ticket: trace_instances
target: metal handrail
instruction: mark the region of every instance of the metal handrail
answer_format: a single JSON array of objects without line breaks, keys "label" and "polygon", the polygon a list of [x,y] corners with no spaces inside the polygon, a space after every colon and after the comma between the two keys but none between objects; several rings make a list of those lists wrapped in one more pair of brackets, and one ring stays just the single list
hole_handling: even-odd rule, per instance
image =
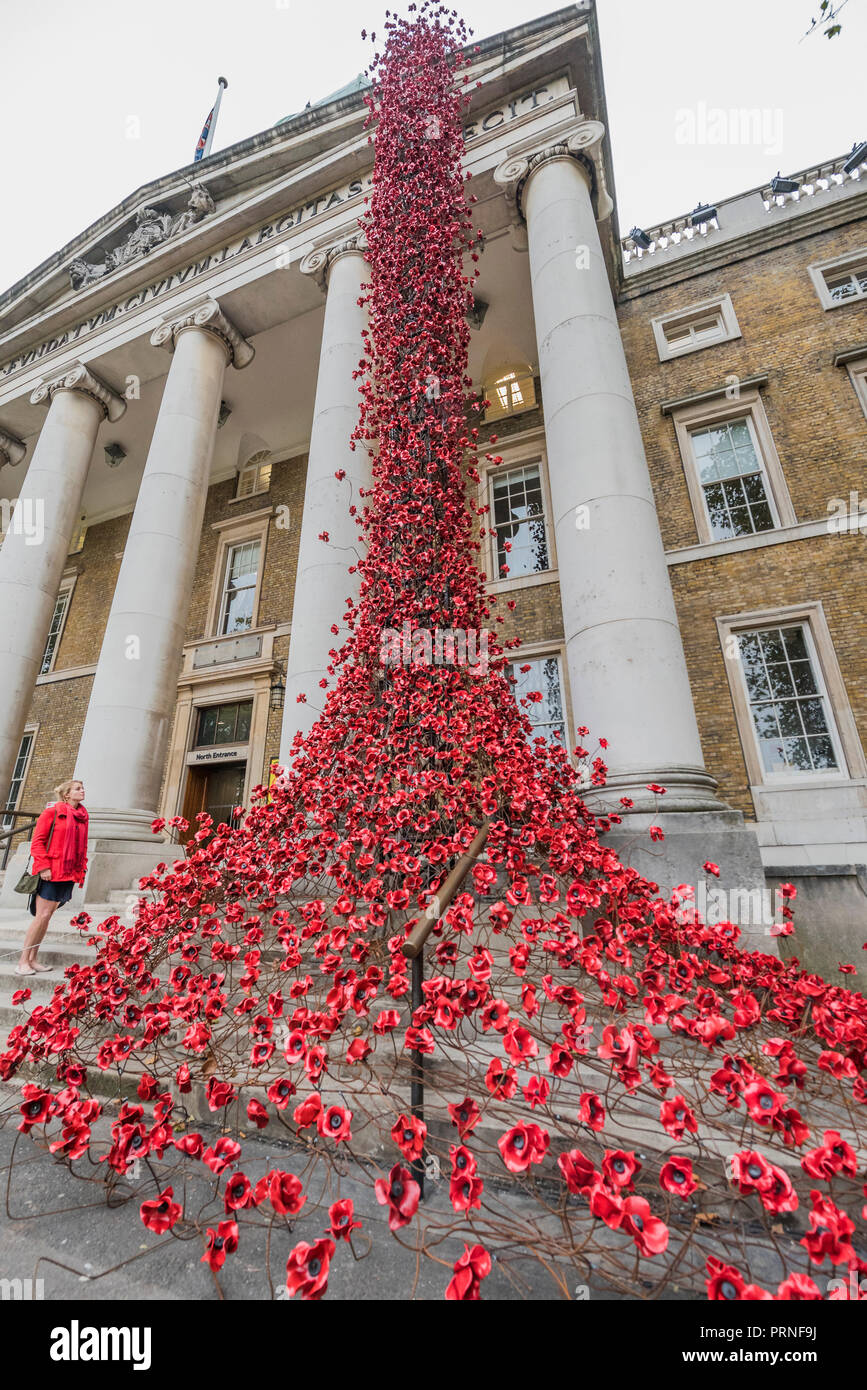
[{"label": "metal handrail", "polygon": [[478,831],[471,844],[452,869],[426,911],[424,920],[416,924],[401,947],[404,958],[414,959],[418,956],[432,931],[444,914],[485,845],[489,834],[491,822],[487,819]]},{"label": "metal handrail", "polygon": [[[39,818],[39,812],[13,811],[8,811],[0,814],[0,859],[0,870],[5,869],[7,865],[14,837],[26,833],[34,828]],[[27,823],[18,827],[4,828],[4,822],[11,820],[23,820]]]}]

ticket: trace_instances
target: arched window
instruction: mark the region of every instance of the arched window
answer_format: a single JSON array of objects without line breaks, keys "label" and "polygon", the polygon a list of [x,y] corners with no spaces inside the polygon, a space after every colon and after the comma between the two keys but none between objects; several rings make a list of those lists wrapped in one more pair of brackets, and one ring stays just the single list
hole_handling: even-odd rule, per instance
[{"label": "arched window", "polygon": [[271,471],[270,450],[265,449],[259,451],[251,456],[239,471],[236,498],[241,498],[251,496],[268,491],[270,487]]},{"label": "arched window", "polygon": [[532,372],[528,369],[509,371],[490,382],[485,389],[485,397],[490,403],[485,415],[486,422],[535,408],[536,403],[535,383]]}]

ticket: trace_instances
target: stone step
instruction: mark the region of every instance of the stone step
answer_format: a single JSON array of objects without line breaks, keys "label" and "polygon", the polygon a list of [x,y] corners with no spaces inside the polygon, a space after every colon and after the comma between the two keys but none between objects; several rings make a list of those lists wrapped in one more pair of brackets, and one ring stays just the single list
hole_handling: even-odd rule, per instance
[{"label": "stone step", "polygon": [[[107,902],[115,908],[119,906],[127,907],[133,905],[133,902],[149,896],[147,890],[140,889],[136,884],[126,889],[109,890]],[[90,912],[92,908],[85,909]]]}]

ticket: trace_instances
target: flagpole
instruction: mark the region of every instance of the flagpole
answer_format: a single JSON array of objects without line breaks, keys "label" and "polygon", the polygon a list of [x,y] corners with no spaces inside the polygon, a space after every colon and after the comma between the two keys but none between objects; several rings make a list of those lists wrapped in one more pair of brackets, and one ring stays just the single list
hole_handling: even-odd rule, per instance
[{"label": "flagpole", "polygon": [[223,90],[228,87],[228,82],[226,78],[222,76],[218,78],[218,91],[213,110],[213,116],[209,128],[204,149],[202,155],[203,159],[208,157],[214,137],[220,106]]}]

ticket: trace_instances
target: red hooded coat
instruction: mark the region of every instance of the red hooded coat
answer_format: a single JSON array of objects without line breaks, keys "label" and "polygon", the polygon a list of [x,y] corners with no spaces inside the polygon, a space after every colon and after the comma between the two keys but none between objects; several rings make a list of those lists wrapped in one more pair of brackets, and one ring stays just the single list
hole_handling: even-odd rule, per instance
[{"label": "red hooded coat", "polygon": [[83,885],[87,864],[88,813],[82,804],[75,808],[66,803],[58,802],[41,813],[36,825],[31,844],[34,873],[39,874],[46,869],[50,870],[52,882],[73,881]]}]

